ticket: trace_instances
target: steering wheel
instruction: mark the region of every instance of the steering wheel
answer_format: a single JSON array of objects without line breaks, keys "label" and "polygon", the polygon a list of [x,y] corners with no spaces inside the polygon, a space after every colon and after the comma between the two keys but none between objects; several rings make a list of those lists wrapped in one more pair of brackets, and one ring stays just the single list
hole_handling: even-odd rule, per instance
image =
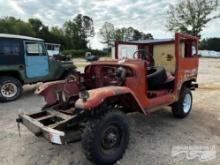
[{"label": "steering wheel", "polygon": [[120,67],[116,69],[116,74],[115,72],[116,79],[119,83],[119,85],[123,85],[124,81],[125,83],[127,71],[126,70],[124,67]]},{"label": "steering wheel", "polygon": [[120,67],[115,69],[115,73],[112,75],[115,77],[113,81],[110,81],[110,84],[113,85],[119,86],[123,85],[126,79],[127,72],[125,68],[124,67]]},{"label": "steering wheel", "polygon": [[134,51],[133,58],[136,59],[141,59],[146,61],[148,67],[150,67],[154,66],[155,62],[153,56],[150,52],[145,49],[141,49],[137,50],[135,53]]}]

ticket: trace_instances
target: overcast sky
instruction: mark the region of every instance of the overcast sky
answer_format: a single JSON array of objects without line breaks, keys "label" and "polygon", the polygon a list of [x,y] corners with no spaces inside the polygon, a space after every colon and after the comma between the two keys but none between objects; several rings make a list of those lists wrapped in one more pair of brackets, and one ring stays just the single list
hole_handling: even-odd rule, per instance
[{"label": "overcast sky", "polygon": [[[107,21],[113,23],[117,27],[126,27],[131,26],[142,31],[147,33],[149,32],[153,34],[154,38],[162,38],[171,37],[174,35],[171,33],[166,31],[165,27],[166,19],[166,12],[168,8],[170,3],[174,3],[179,0],[0,0],[0,17],[8,16],[12,16],[26,20],[31,17],[40,18],[43,22],[43,23],[49,26],[62,26],[65,21],[71,19],[79,13],[93,17],[96,33],[102,25]],[[220,37],[220,19],[214,20],[207,25],[206,29],[202,32],[202,37]],[[100,48],[104,47],[99,43],[100,39],[97,35],[93,40],[92,38],[91,44],[93,48]]]}]

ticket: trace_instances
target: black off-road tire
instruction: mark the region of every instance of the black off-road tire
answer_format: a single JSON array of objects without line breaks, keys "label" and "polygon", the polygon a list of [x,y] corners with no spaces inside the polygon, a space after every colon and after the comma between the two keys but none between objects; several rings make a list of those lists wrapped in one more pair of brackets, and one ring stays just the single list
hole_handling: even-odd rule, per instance
[{"label": "black off-road tire", "polygon": [[[130,136],[129,130],[128,119],[126,115],[122,112],[118,111],[114,110],[116,111],[110,111],[96,118],[89,121],[82,135],[82,146],[87,159],[96,164],[101,165],[109,165],[114,163],[120,159],[121,159],[124,153],[127,148],[129,141],[129,134]],[[114,131],[118,133],[117,139],[115,143],[112,147],[108,148],[106,146],[107,142],[109,141],[105,139],[111,134],[108,134],[108,136],[104,136],[108,133],[106,132],[115,127],[116,128],[118,128]]]},{"label": "black off-road tire", "polygon": [[[16,78],[8,76],[2,76],[4,77],[0,77],[0,102],[6,102],[13,101],[17,99],[21,96],[23,90],[21,82]],[[2,89],[5,84],[6,84],[8,83],[12,84],[12,86],[16,88],[16,91],[14,95],[10,97],[10,96],[8,97],[4,96],[6,95],[2,93]]]},{"label": "black off-road tire", "polygon": [[[183,87],[180,94],[179,99],[179,100],[172,105],[172,112],[174,116],[174,117],[179,118],[184,118],[189,115],[190,111],[191,113],[193,99],[192,95],[191,90],[185,87]],[[186,99],[186,97],[190,97],[188,98],[191,99],[190,104],[189,102],[188,106],[186,110],[184,110],[184,99]]]}]

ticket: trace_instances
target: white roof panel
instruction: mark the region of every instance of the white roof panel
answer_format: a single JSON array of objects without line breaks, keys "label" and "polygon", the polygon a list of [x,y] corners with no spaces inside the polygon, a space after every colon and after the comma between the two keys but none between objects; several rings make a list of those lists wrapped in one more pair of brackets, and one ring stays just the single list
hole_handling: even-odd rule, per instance
[{"label": "white roof panel", "polygon": [[43,41],[43,39],[37,38],[26,36],[19,35],[9,34],[0,33],[0,38],[14,38],[19,39],[30,40],[39,41]]},{"label": "white roof panel", "polygon": [[129,41],[132,43],[148,44],[158,43],[171,42],[176,41],[172,38],[168,38],[170,39],[159,39],[147,40],[133,41]]}]

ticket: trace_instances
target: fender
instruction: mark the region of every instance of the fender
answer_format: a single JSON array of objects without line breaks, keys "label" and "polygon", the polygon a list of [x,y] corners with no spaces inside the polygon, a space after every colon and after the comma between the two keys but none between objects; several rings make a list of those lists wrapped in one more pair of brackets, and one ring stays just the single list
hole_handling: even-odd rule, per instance
[{"label": "fender", "polygon": [[65,96],[69,97],[73,96],[78,95],[79,91],[79,84],[75,81],[68,81],[67,83],[67,80],[59,80],[61,81],[48,82],[43,84],[36,89],[35,94],[43,96],[46,103],[45,107],[46,106],[49,106],[54,104],[57,103],[58,99],[57,95],[59,92],[63,92],[65,95]]},{"label": "fender", "polygon": [[127,94],[131,95],[133,100],[134,101],[136,102],[138,107],[142,112],[146,113],[143,108],[142,106],[134,94],[130,89],[126,87],[112,86],[107,86],[109,87],[104,87],[91,90],[88,91],[89,95],[89,98],[85,101],[81,100],[83,99],[78,99],[75,104],[75,108],[87,110],[91,110],[97,107],[107,100],[108,98],[117,96],[121,98],[119,99],[123,99],[124,98],[119,96],[123,96]]},{"label": "fender", "polygon": [[23,71],[15,70],[16,69],[11,69],[5,70],[1,68],[0,75],[1,76],[11,76],[17,78],[23,85],[25,82],[25,76]]}]

